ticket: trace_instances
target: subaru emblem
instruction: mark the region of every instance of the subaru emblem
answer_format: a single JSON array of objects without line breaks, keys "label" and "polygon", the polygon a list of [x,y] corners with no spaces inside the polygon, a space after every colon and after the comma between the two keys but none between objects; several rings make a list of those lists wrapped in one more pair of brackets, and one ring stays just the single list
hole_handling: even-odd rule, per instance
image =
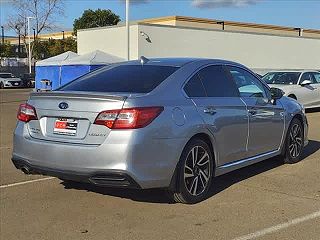
[{"label": "subaru emblem", "polygon": [[62,109],[67,109],[69,107],[67,103],[66,102],[62,102],[59,104],[59,108]]}]

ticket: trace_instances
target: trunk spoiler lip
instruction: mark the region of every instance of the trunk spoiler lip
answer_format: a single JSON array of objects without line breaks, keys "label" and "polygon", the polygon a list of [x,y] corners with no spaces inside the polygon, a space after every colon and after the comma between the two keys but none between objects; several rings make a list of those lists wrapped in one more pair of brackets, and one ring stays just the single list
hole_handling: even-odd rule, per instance
[{"label": "trunk spoiler lip", "polygon": [[126,94],[120,93],[119,95],[115,94],[111,94],[100,92],[94,92],[66,91],[56,91],[52,92],[32,92],[30,95],[30,100],[33,99],[45,97],[52,98],[62,97],[78,99],[84,98],[95,99],[108,100],[123,101],[127,99],[131,95],[130,93]]}]

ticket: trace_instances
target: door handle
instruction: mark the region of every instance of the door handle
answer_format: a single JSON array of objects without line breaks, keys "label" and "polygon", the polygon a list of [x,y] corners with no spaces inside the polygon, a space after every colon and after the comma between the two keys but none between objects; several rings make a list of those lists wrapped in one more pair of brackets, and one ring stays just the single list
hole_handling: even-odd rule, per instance
[{"label": "door handle", "polygon": [[216,111],[214,107],[205,107],[203,111],[204,111],[204,113],[212,115],[216,113]]}]

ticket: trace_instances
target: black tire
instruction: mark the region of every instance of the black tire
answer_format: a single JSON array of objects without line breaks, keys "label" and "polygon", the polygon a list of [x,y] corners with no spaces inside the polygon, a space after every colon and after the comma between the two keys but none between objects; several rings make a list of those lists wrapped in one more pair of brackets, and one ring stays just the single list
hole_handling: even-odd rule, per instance
[{"label": "black tire", "polygon": [[304,143],[304,130],[301,122],[298,118],[294,118],[291,123],[288,130],[286,138],[285,147],[284,158],[284,162],[288,164],[298,163],[301,159],[301,154],[303,149]]},{"label": "black tire", "polygon": [[0,82],[0,89],[4,89],[4,85],[3,82]]},{"label": "black tire", "polygon": [[[207,143],[200,139],[191,139],[185,147],[182,153],[177,167],[176,182],[175,190],[171,192],[171,196],[175,202],[178,202],[188,204],[193,204],[202,201],[207,198],[208,192],[211,186],[214,166],[213,155],[210,148]],[[195,158],[192,156],[197,156]]]}]

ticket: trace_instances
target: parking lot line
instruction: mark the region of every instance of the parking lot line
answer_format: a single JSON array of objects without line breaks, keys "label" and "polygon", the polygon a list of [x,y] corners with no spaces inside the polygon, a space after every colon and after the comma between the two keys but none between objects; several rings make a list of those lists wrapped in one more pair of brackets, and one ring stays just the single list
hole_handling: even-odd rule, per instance
[{"label": "parking lot line", "polygon": [[301,223],[307,221],[318,218],[320,218],[320,211],[316,211],[316,212],[310,214],[299,218],[293,219],[287,222],[283,223],[267,228],[260,230],[256,232],[252,233],[239,237],[232,239],[235,240],[249,240],[258,238],[268,234],[273,233],[278,231]]},{"label": "parking lot line", "polygon": [[44,178],[32,180],[21,182],[14,183],[10,184],[2,185],[1,184],[0,189],[12,187],[16,186],[23,185],[31,183],[43,181],[48,180],[54,179],[56,177],[47,177],[45,178]]}]

